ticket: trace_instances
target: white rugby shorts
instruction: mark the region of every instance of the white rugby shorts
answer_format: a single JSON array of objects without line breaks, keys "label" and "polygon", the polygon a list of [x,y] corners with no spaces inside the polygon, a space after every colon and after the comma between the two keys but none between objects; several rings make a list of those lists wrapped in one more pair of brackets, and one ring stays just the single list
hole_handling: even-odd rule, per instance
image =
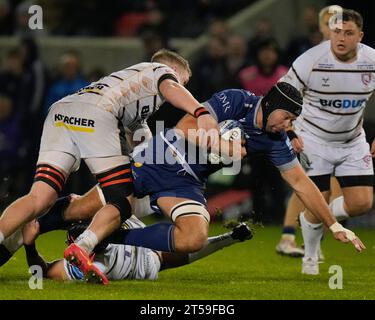
[{"label": "white rugby shorts", "polygon": [[373,175],[374,173],[372,159],[370,152],[370,147],[365,138],[365,135],[363,134],[349,143],[337,144],[330,144],[326,142],[319,141],[319,139],[310,135],[312,134],[305,131],[296,131],[297,134],[302,137],[304,144],[304,149],[301,155],[300,160],[308,176],[316,176],[329,174],[337,177],[350,176]]},{"label": "white rugby shorts", "polygon": [[125,136],[119,126],[118,119],[111,113],[98,108],[94,105],[81,103],[64,103],[58,102],[52,106],[44,123],[43,131],[41,141],[38,163],[47,163],[58,167],[68,173],[75,171],[79,168],[80,159],[84,159],[91,172],[95,174],[106,171],[119,165],[129,163],[128,151],[129,149],[126,143]]}]

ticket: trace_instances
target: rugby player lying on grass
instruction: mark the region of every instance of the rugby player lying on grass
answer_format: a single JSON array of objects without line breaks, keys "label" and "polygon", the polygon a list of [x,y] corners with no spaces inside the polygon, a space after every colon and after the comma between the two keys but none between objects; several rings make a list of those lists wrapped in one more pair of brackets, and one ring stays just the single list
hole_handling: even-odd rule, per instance
[{"label": "rugby player lying on grass", "polygon": [[[110,244],[104,242],[97,245],[93,252],[93,262],[106,276],[107,280],[143,279],[156,280],[158,276],[158,272],[169,268],[173,268],[188,264],[205,257],[223,248],[252,238],[252,232],[245,223],[240,223],[229,232],[208,238],[206,245],[198,252],[189,254],[161,252],[145,248],[126,245]],[[23,239],[27,260],[29,266],[40,266],[43,271],[43,277],[55,280],[93,280],[97,282],[103,281],[94,273],[85,277],[80,269],[63,259],[56,260],[52,262],[46,262],[39,254],[35,245],[35,240],[39,234],[41,225],[45,222],[42,220],[35,220],[25,225],[23,232]],[[88,226],[88,223],[77,223],[68,229],[67,236],[67,241],[70,245]],[[146,226],[133,215],[123,224],[122,228],[142,228]],[[109,284],[105,280],[103,284]]]}]

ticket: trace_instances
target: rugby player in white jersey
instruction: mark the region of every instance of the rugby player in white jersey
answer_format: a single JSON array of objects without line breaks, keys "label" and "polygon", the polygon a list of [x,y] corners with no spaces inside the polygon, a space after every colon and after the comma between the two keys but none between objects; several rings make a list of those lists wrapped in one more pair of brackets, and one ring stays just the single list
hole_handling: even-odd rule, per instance
[{"label": "rugby player in white jersey", "polygon": [[[366,213],[371,208],[373,200],[373,168],[372,159],[375,155],[375,141],[369,146],[362,126],[364,109],[375,88],[375,50],[370,47],[360,43],[363,37],[363,21],[360,14],[352,10],[345,9],[332,17],[330,21],[331,31],[330,41],[324,42],[312,48],[296,59],[289,71],[280,81],[288,82],[299,89],[304,94],[304,102],[302,114],[295,122],[296,133],[303,139],[304,145],[302,156],[304,166],[308,175],[316,184],[328,203],[331,175],[337,177],[344,195],[330,202],[330,208],[338,221]],[[305,247],[305,252],[302,264],[302,273],[309,274],[319,274],[318,255],[319,246],[323,231],[322,223],[310,211],[306,210],[299,215]],[[331,229],[336,229],[334,224]]]},{"label": "rugby player in white jersey", "polygon": [[[296,238],[295,236],[298,225],[298,216],[305,208],[303,204],[294,191],[288,201],[284,220],[281,238],[276,247],[276,252],[279,254],[290,257],[303,257],[304,253],[304,248],[297,246]],[[331,5],[321,9],[319,13],[319,29],[322,35],[324,42],[330,39],[329,19],[336,13],[342,11],[342,7],[335,5]],[[291,127],[287,132],[295,151],[299,154],[303,149],[303,141],[301,137],[297,136]],[[341,189],[335,177],[331,177],[330,188],[330,201],[342,195]],[[324,256],[321,249],[319,249],[319,261],[324,261]]]},{"label": "rugby player in white jersey", "polygon": [[58,101],[51,106],[44,125],[35,178],[29,194],[17,200],[7,207],[0,219],[0,244],[26,222],[36,218],[44,213],[54,204],[70,173],[77,170],[81,159],[85,160],[86,164],[101,186],[106,203],[106,205],[96,213],[89,228],[82,234],[78,242],[69,246],[64,256],[81,265],[83,272],[88,272],[96,266],[90,264],[89,255],[98,242],[106,237],[131,215],[132,178],[127,146],[133,142],[127,140],[125,135],[141,128],[148,132],[145,136],[150,136],[145,120],[166,101],[198,118],[199,127],[205,132],[214,132],[208,144],[216,145],[217,122],[184,87],[191,75],[189,64],[184,58],[173,52],[163,49],[154,54],[151,63],[140,63],[111,74]]},{"label": "rugby player in white jersey", "polygon": [[[149,280],[156,280],[158,277],[158,272],[170,268],[177,267],[191,263],[207,256],[219,250],[232,245],[252,238],[252,233],[248,226],[244,223],[240,223],[229,232],[215,236],[209,237],[204,247],[197,252],[189,254],[171,253],[152,250],[147,248],[116,244],[106,243],[99,244],[94,250],[93,264],[103,272],[107,277],[103,279],[95,279],[96,274],[94,273],[92,278],[83,275],[79,268],[71,264],[66,259],[61,259],[50,262],[46,262],[39,254],[36,248],[35,241],[39,233],[40,227],[42,220],[34,220],[24,226],[23,233],[23,244],[25,248],[27,261],[29,266],[33,266],[37,265],[41,267],[45,278],[56,280],[84,280],[92,282],[100,282],[104,284],[109,284],[108,280],[142,279]],[[85,229],[88,225],[78,223],[69,228],[67,234],[67,242],[72,243]],[[133,215],[122,225],[122,228],[128,229],[146,227],[143,223]]]}]

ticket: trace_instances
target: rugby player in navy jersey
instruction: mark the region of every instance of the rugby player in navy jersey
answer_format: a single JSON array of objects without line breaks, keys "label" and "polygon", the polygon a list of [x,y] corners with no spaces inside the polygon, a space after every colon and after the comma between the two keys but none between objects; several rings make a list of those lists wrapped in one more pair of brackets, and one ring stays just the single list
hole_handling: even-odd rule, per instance
[{"label": "rugby player in navy jersey", "polygon": [[[206,209],[206,202],[203,194],[205,181],[217,166],[206,162],[202,164],[196,161],[190,161],[184,136],[188,136],[188,130],[196,126],[196,119],[187,115],[177,124],[176,128],[161,133],[134,151],[132,168],[134,179],[134,193],[137,197],[150,196],[151,205],[161,210],[174,223],[159,223],[140,229],[124,230],[118,233],[112,242],[144,247],[160,251],[188,253],[198,251],[206,244],[210,217]],[[248,156],[258,152],[265,153],[271,161],[280,171],[282,176],[291,186],[304,203],[306,207],[329,227],[333,225],[338,227],[333,234],[335,238],[343,242],[351,241],[359,252],[365,248],[359,238],[352,232],[342,227],[331,214],[329,209],[318,189],[305,173],[298,161],[285,131],[301,112],[302,98],[298,90],[289,84],[281,82],[276,85],[263,97],[258,97],[245,90],[229,89],[215,94],[203,104],[213,117],[219,122],[230,119],[238,120],[242,124],[246,139],[246,151]],[[64,210],[60,210],[58,214],[51,214],[51,229],[63,224],[79,211],[82,219],[91,216],[91,211],[105,204],[99,188],[95,187],[82,199],[74,202]],[[148,152],[154,157],[160,149],[167,151],[159,153],[176,161],[172,164],[165,159],[161,161],[142,161]],[[65,207],[62,201],[61,207]]]}]

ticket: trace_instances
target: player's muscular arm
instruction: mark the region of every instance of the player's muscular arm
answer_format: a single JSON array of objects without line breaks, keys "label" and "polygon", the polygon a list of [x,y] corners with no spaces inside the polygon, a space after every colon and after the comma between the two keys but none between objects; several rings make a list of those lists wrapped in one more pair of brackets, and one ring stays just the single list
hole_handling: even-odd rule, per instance
[{"label": "player's muscular arm", "polygon": [[177,129],[181,130],[186,138],[188,135],[188,130],[191,129],[197,129],[197,119],[192,116],[188,114],[181,118],[179,122],[177,123],[176,128]]},{"label": "player's muscular arm", "polygon": [[[219,142],[217,146],[211,148],[211,151],[216,152],[225,156],[225,155],[231,157],[235,154],[235,148],[238,148],[237,151],[240,150],[240,152],[236,154],[235,158],[241,159],[246,156],[245,141],[238,141],[240,140],[232,141],[225,141],[219,136]],[[199,143],[199,135],[196,134],[197,126],[197,119],[190,115],[186,115],[176,124],[176,129],[181,130],[185,138],[189,141],[198,145]],[[237,146],[233,145],[236,143],[236,144],[241,144]],[[227,148],[223,148],[223,147],[227,145]]]},{"label": "player's muscular arm", "polygon": [[200,103],[194,98],[188,90],[178,83],[170,79],[164,79],[159,85],[159,90],[163,97],[174,106],[183,110],[190,114],[194,114],[194,112],[197,108],[201,107]]},{"label": "player's muscular arm", "polygon": [[218,143],[218,139],[217,122],[191,94],[188,90],[178,83],[170,79],[164,79],[159,85],[159,90],[166,100],[176,107],[183,110],[197,118],[197,127],[204,130],[204,134],[207,134],[210,138],[208,141],[208,145],[215,145]]},{"label": "player's muscular arm", "polygon": [[310,211],[327,226],[328,226],[337,240],[346,243],[350,241],[356,249],[359,252],[365,249],[364,245],[358,237],[351,231],[345,228],[337,222],[335,218],[331,213],[328,206],[319,190],[304,172],[301,166],[297,164],[294,168],[281,172],[283,178],[288,182],[305,205],[308,210]]},{"label": "player's muscular arm", "polygon": [[331,213],[328,206],[319,190],[316,186],[311,180],[304,172],[301,166],[297,165],[291,169],[287,170],[281,172],[282,177],[286,180],[289,185],[294,189],[296,193],[305,205],[308,210],[309,210],[320,220],[328,227],[335,223],[337,221]]}]

